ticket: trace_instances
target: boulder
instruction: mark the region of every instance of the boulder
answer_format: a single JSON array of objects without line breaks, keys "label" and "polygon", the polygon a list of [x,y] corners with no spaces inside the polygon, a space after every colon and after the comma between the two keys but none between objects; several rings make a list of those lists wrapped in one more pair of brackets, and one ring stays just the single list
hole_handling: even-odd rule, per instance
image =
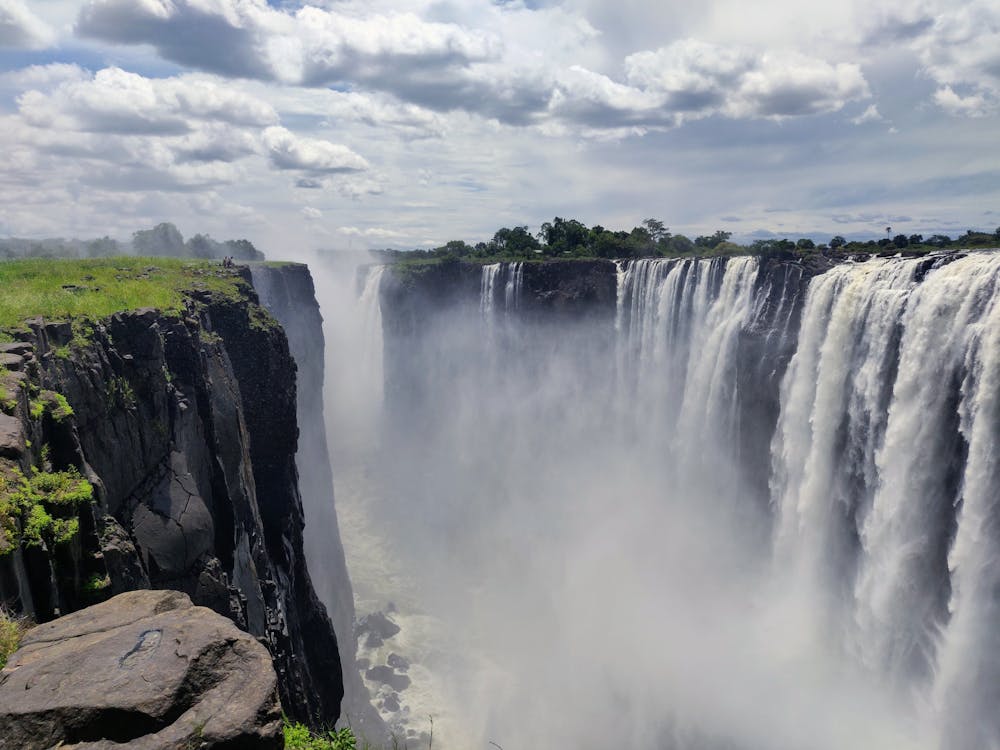
[{"label": "boulder", "polygon": [[386,661],[387,665],[401,672],[404,672],[408,670],[410,666],[409,660],[399,654],[391,653],[388,656]]},{"label": "boulder", "polygon": [[19,418],[0,413],[0,457],[15,459],[19,459],[23,454],[26,446],[23,426]]},{"label": "boulder", "polygon": [[356,633],[357,637],[367,634],[366,647],[371,648],[376,648],[381,646],[385,640],[394,636],[400,632],[400,627],[383,612],[373,612],[361,618],[356,627]]},{"label": "boulder", "polygon": [[53,747],[107,750],[126,744],[137,750],[227,747],[277,749],[283,747],[281,713],[276,688],[276,676],[267,649],[228,620],[206,608],[194,606],[186,594],[163,590],[129,592],[32,629],[0,674],[0,747],[28,750]]},{"label": "boulder", "polygon": [[366,669],[365,675],[368,679],[382,684],[387,685],[397,692],[401,692],[409,687],[411,683],[410,678],[405,675],[396,673],[391,667],[380,665]]}]

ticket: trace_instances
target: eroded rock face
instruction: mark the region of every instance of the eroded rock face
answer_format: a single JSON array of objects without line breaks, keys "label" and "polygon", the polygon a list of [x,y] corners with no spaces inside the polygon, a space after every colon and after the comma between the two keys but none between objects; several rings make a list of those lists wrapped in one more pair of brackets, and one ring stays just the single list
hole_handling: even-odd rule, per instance
[{"label": "eroded rock face", "polygon": [[184,747],[198,748],[237,747],[250,750],[283,747],[276,677],[268,650],[230,621],[204,607],[195,607],[187,595],[172,591],[134,591],[39,626],[29,632],[0,675],[0,747],[27,750],[57,746],[75,748],[112,748],[126,742],[131,749],[151,750]]},{"label": "eroded rock face", "polygon": [[[297,482],[296,366],[281,327],[258,305],[256,295],[247,283],[239,299],[193,289],[180,311],[135,310],[95,322],[85,341],[56,352],[53,347],[70,336],[63,325],[34,319],[20,335],[24,340],[4,352],[24,359],[23,372],[8,372],[7,377],[24,376],[26,387],[7,388],[19,397],[10,419],[9,457],[0,454],[0,469],[28,471],[35,465],[55,472],[75,469],[94,486],[94,501],[77,509],[79,532],[71,541],[57,545],[23,546],[0,558],[0,601],[42,623],[126,591],[143,588],[176,590],[233,621],[270,650],[283,706],[290,717],[318,727],[337,721],[343,690],[337,643],[332,624],[313,589],[302,546],[303,510]],[[34,416],[29,397],[34,391],[61,393],[73,410],[69,417]]]},{"label": "eroded rock face", "polygon": [[337,636],[344,690],[341,714],[350,717],[351,726],[370,741],[388,740],[388,733],[372,706],[355,659],[356,643],[352,633],[355,615],[353,593],[340,536],[334,497],[334,486],[326,434],[323,394],[325,362],[323,322],[310,269],[306,265],[288,263],[280,265],[255,265],[252,269],[253,283],[262,305],[278,320],[286,334],[290,351],[297,368],[297,419],[299,431],[298,450],[295,457],[303,510],[308,523],[303,530],[302,542],[316,592],[329,613]]}]

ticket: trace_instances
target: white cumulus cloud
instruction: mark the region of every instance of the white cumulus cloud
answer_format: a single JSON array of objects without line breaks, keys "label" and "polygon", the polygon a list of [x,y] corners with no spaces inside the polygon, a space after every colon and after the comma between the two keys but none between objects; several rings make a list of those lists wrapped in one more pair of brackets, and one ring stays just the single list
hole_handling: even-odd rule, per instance
[{"label": "white cumulus cloud", "polygon": [[332,143],[325,140],[299,136],[281,126],[272,126],[263,131],[263,141],[273,165],[281,170],[299,170],[316,174],[347,173],[367,170],[370,166],[364,158],[344,145]]},{"label": "white cumulus cloud", "polygon": [[5,47],[35,49],[45,48],[55,43],[56,39],[56,33],[51,27],[31,11],[23,0],[0,0],[0,48]]}]

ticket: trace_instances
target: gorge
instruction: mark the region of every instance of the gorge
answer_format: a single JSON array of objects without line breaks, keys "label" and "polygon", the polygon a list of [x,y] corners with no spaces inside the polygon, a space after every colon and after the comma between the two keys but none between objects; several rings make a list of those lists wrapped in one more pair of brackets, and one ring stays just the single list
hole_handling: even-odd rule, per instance
[{"label": "gorge", "polygon": [[[375,266],[359,271],[314,261],[332,360],[355,365],[328,382],[327,401],[335,422],[361,426],[369,445],[330,434],[344,542],[358,597],[373,609],[393,604],[420,683],[399,694],[372,684],[386,720],[420,730],[433,712],[438,741],[448,747],[603,746],[754,750],[863,747],[966,749],[1000,747],[1000,726],[995,720],[997,529],[1000,345],[1000,253],[974,252],[828,262],[755,257]],[[363,655],[385,659],[389,646]]]},{"label": "gorge", "polygon": [[1000,746],[996,713],[1000,492],[1000,252],[974,251],[911,257],[737,257],[372,264],[367,257],[333,253],[221,272],[221,289],[195,275],[178,311],[143,309],[115,312],[86,333],[56,320],[32,319],[1,347],[5,389],[0,451],[4,471],[76,472],[93,486],[94,501],[74,508],[79,531],[70,542],[22,543],[0,555],[0,596],[43,623],[120,592],[146,588],[178,590],[254,635],[273,659],[282,706],[289,716],[320,728],[338,719],[369,740],[438,747],[617,747],[680,750],[841,750],[858,747],[910,750],[981,750]]}]

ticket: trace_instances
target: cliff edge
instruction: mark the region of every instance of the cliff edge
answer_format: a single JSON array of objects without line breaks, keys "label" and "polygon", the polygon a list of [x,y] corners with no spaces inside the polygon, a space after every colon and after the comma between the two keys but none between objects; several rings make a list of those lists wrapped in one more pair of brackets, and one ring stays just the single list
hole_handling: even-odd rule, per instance
[{"label": "cliff edge", "polygon": [[157,260],[156,266],[142,267],[142,261],[117,259],[46,266],[65,276],[60,292],[103,299],[130,285],[173,283],[175,295],[165,306],[121,311],[101,317],[35,318],[7,329],[9,341],[0,347],[0,598],[6,605],[43,623],[122,592],[146,588],[179,590],[256,637],[272,655],[283,707],[292,718],[315,725],[332,724],[339,716],[343,687],[335,630],[313,588],[303,552],[303,511],[297,472],[296,366],[282,328],[259,304],[247,272]]}]

